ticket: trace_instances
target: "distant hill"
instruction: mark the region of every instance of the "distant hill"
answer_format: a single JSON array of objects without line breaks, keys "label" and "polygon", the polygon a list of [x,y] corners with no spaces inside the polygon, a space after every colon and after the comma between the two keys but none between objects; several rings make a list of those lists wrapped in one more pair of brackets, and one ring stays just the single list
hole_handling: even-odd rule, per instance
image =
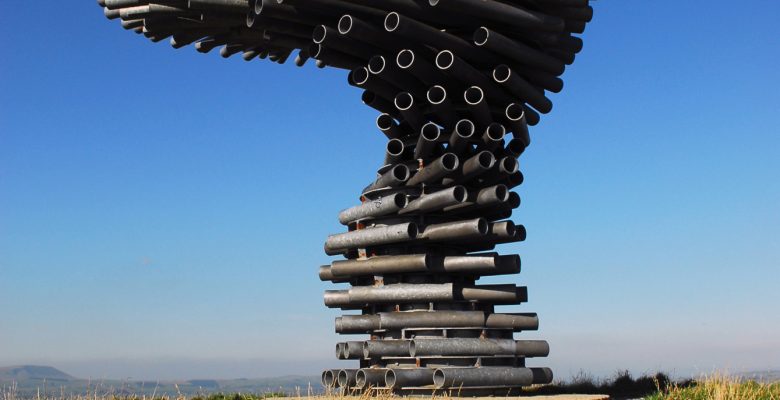
[{"label": "distant hill", "polygon": [[34,366],[26,365],[22,366],[0,367],[0,381],[16,381],[41,380],[66,382],[75,380],[77,379],[53,367],[47,366]]}]

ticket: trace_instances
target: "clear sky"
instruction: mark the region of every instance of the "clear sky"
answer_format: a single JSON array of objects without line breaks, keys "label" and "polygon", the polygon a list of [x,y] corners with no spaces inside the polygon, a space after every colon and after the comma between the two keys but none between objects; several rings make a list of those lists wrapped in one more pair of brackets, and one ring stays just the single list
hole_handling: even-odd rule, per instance
[{"label": "clear sky", "polygon": [[[317,280],[317,266],[330,262],[321,249],[326,235],[343,230],[336,220],[337,211],[353,204],[382,159],[383,135],[372,126],[377,113],[360,103],[360,92],[346,84],[346,72],[201,55],[191,48],[173,50],[165,43],[153,44],[105,19],[93,0],[60,2],[9,0],[0,2],[0,253],[0,364],[50,364],[82,377],[127,378],[251,377],[318,373],[322,367],[348,365],[333,358],[335,311],[323,307],[321,293],[330,286]],[[565,75],[564,93],[552,95],[556,108],[532,131],[533,143],[520,161],[527,181],[518,189],[524,202],[513,218],[528,227],[528,241],[502,248],[522,255],[523,273],[516,280],[529,286],[530,302],[515,310],[540,312],[541,330],[517,337],[549,339],[552,355],[533,363],[552,366],[562,378],[582,369],[601,376],[626,368],[638,373],[662,369],[679,375],[780,367],[780,28],[780,1],[602,0],[594,3],[596,15],[585,36],[585,49]]]}]

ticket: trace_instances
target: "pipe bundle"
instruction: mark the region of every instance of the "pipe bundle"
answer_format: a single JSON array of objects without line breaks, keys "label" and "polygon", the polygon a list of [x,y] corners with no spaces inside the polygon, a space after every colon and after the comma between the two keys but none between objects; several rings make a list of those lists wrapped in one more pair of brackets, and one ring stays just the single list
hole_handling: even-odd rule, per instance
[{"label": "pipe bundle", "polygon": [[553,380],[550,369],[526,367],[526,358],[547,356],[549,349],[545,341],[514,340],[514,333],[539,327],[535,313],[497,313],[496,306],[527,302],[527,288],[511,284],[491,285],[477,283],[480,277],[520,273],[520,258],[516,255],[501,255],[493,251],[500,244],[524,241],[526,228],[509,220],[521,197],[511,190],[524,182],[517,159],[531,142],[528,129],[553,109],[548,94],[562,91],[561,75],[582,48],[580,37],[593,13],[587,0],[98,0],[108,18],[121,20],[122,26],[157,42],[168,38],[175,49],[191,44],[204,54],[218,47],[223,58],[240,53],[244,60],[265,59],[282,64],[295,52],[295,65],[302,66],[311,58],[319,68],[327,66],[348,70],[348,84],[361,89],[363,103],[381,112],[375,125],[388,139],[376,178],[360,192],[360,204],[342,211],[338,217],[346,231],[328,237],[324,246],[325,254],[344,257],[318,270],[321,280],[351,284],[349,289],[326,291],[325,306],[359,312],[336,318],[336,332],[364,337],[336,344],[336,357],[358,361],[358,368],[326,370],[323,374],[323,385],[348,391],[382,388],[400,393],[427,393],[457,389],[460,394],[508,394],[508,390]]}]

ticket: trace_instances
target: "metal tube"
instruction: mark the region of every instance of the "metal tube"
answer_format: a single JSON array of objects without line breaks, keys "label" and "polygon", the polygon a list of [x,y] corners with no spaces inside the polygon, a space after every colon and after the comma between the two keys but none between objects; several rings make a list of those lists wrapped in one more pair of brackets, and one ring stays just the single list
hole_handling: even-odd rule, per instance
[{"label": "metal tube", "polygon": [[425,194],[409,203],[403,210],[399,211],[400,215],[411,213],[422,213],[441,210],[451,206],[461,204],[467,200],[467,192],[465,187],[458,185],[429,194]]},{"label": "metal tube", "polygon": [[442,154],[442,156],[420,169],[407,181],[406,186],[415,186],[421,184],[436,183],[445,177],[456,172],[460,163],[458,158],[455,154],[449,153]]},{"label": "metal tube", "polygon": [[428,157],[439,140],[441,133],[440,128],[435,124],[431,122],[427,122],[420,130],[420,133],[414,153],[414,159],[422,159]]},{"label": "metal tube", "polygon": [[489,328],[511,328],[516,331],[527,330],[537,330],[539,326],[539,320],[537,314],[533,313],[517,313],[513,314],[492,314],[488,315],[485,322],[485,326]]},{"label": "metal tube", "polygon": [[501,123],[495,122],[491,122],[487,127],[482,137],[483,142],[486,148],[492,151],[499,147],[503,146],[503,139],[506,133],[505,127]]},{"label": "metal tube", "polygon": [[441,302],[455,300],[453,283],[445,283],[443,284],[393,284],[381,286],[360,286],[349,288],[349,304],[413,303],[428,302]]},{"label": "metal tube", "polygon": [[361,389],[371,388],[384,386],[385,382],[385,375],[388,370],[387,368],[363,368],[357,371],[356,378],[356,386]]},{"label": "metal tube", "polygon": [[449,150],[457,154],[461,154],[468,150],[468,146],[475,133],[476,129],[474,124],[471,120],[465,119],[461,119],[456,123],[454,131],[450,135],[448,151]]},{"label": "metal tube", "polygon": [[494,80],[504,88],[511,92],[515,96],[524,102],[528,103],[536,109],[543,113],[549,113],[552,109],[552,102],[546,97],[542,91],[535,88],[519,75],[511,73],[513,72],[507,65],[499,65],[493,71],[492,75]]},{"label": "metal tube", "polygon": [[390,388],[418,387],[427,386],[433,384],[434,369],[426,368],[398,368],[394,369],[389,369],[385,374],[385,387]]},{"label": "metal tube", "polygon": [[340,387],[344,388],[348,388],[354,386],[356,382],[356,377],[357,369],[341,369],[338,373],[337,380]]},{"label": "metal tube", "polygon": [[345,359],[344,353],[345,343],[341,342],[340,342],[336,344],[335,354],[337,359]]},{"label": "metal tube", "polygon": [[323,371],[321,379],[323,386],[329,388],[334,388],[337,384],[337,378],[338,370],[331,369]]},{"label": "metal tube", "polygon": [[410,345],[411,341],[407,340],[369,340],[364,342],[364,353],[363,355],[365,359],[373,359],[381,357],[409,357]]},{"label": "metal tube", "polygon": [[557,75],[561,75],[565,69],[565,64],[559,60],[522,43],[511,39],[485,27],[481,27],[474,32],[474,43],[478,46],[482,46],[494,52],[521,64],[541,69],[547,72]]},{"label": "metal tube", "polygon": [[351,341],[344,343],[342,350],[342,355],[344,359],[363,359],[364,355],[363,349],[364,345],[364,341]]},{"label": "metal tube", "polygon": [[399,193],[379,198],[372,200],[366,200],[363,204],[343,210],[339,213],[339,222],[345,226],[356,221],[369,219],[395,213],[403,209],[407,206],[408,202],[406,195]]},{"label": "metal tube", "polygon": [[427,225],[419,236],[419,239],[433,241],[458,241],[472,239],[487,234],[489,227],[487,221],[482,218],[469,220]]},{"label": "metal tube", "polygon": [[363,191],[364,193],[372,190],[387,187],[394,187],[402,185],[408,180],[409,180],[410,174],[409,168],[403,164],[399,164],[394,166],[380,176],[374,183],[370,185]]},{"label": "metal tube", "polygon": [[411,255],[383,256],[372,257],[367,259],[355,260],[334,261],[330,269],[334,277],[347,276],[378,275],[390,273],[402,273],[423,272],[429,270],[434,261],[433,256],[426,254],[413,254]]},{"label": "metal tube", "polygon": [[456,182],[466,182],[490,170],[495,164],[495,156],[489,151],[485,150],[478,153],[464,162],[462,167],[458,173],[452,174],[452,176],[445,179],[443,183],[448,184]]},{"label": "metal tube", "polygon": [[461,299],[471,301],[475,301],[506,304],[516,304],[527,301],[527,292],[525,287],[521,287],[511,284],[500,284],[496,285],[479,285],[468,287],[460,287],[456,289],[456,296]]},{"label": "metal tube", "polygon": [[406,147],[403,141],[396,139],[392,139],[388,141],[386,148],[384,163],[386,165],[397,163],[403,161],[404,158],[408,158],[405,153],[406,153]]},{"label": "metal tube", "polygon": [[441,356],[512,356],[535,357],[543,357],[549,355],[549,346],[546,341],[538,340],[530,340],[516,341],[512,339],[461,338],[449,338],[445,339],[412,339],[410,345],[410,357]]},{"label": "metal tube", "polygon": [[449,129],[453,129],[456,125],[458,120],[453,106],[447,97],[446,89],[442,86],[438,85],[433,85],[426,93],[426,97],[431,106],[431,112],[439,118],[442,125]]},{"label": "metal tube", "polygon": [[325,244],[325,254],[334,255],[350,249],[360,248],[397,243],[401,243],[415,239],[418,234],[417,224],[412,223],[404,223],[395,225],[368,228],[339,234],[330,235]]},{"label": "metal tube", "polygon": [[390,139],[399,138],[405,136],[406,134],[401,127],[393,118],[390,114],[383,113],[378,116],[376,122],[377,127]]},{"label": "metal tube", "polygon": [[552,371],[546,368],[534,368],[490,367],[481,367],[477,368],[443,368],[437,369],[434,373],[434,385],[437,389],[448,388],[497,387],[495,386],[518,387],[527,386],[538,383],[549,383],[552,379]]},{"label": "metal tube", "polygon": [[505,116],[507,123],[507,125],[515,138],[521,140],[524,144],[526,148],[531,142],[524,108],[520,105],[516,103],[510,103],[505,110]]},{"label": "metal tube", "polygon": [[414,97],[408,92],[401,92],[395,96],[393,103],[398,111],[400,112],[406,122],[414,129],[419,131],[426,122],[422,114],[415,106]]},{"label": "metal tube", "polygon": [[473,118],[480,126],[485,127],[489,125],[492,118],[490,109],[485,98],[483,90],[478,86],[472,86],[464,91],[464,101],[469,106],[468,108]]}]

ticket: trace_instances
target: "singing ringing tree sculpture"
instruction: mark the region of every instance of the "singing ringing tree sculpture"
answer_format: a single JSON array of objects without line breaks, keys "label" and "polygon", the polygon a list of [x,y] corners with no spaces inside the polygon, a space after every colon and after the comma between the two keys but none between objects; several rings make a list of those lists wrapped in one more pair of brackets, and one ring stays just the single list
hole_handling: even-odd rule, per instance
[{"label": "singing ringing tree sculpture", "polygon": [[108,18],[120,19],[123,27],[157,41],[169,38],[174,49],[194,43],[197,50],[206,53],[219,46],[223,58],[240,53],[245,60],[266,59],[283,64],[295,50],[298,67],[313,59],[318,67],[327,66],[349,70],[348,83],[363,90],[362,101],[380,112],[375,124],[389,138],[377,179],[360,192],[361,204],[340,212],[339,219],[347,231],[327,237],[325,253],[343,258],[319,269],[321,280],[350,283],[350,289],[326,291],[325,306],[357,311],[336,319],[336,332],[357,339],[336,344],[337,358],[359,361],[359,368],[326,370],[323,385],[348,391],[379,388],[400,393],[428,393],[451,390],[461,394],[507,394],[532,384],[551,382],[551,369],[527,367],[527,358],[547,356],[550,348],[544,340],[515,340],[514,333],[539,328],[536,313],[498,313],[495,306],[520,304],[527,300],[527,288],[510,284],[489,285],[476,283],[482,277],[520,273],[520,256],[494,253],[496,245],[522,241],[526,234],[524,227],[509,220],[521,197],[511,190],[523,182],[517,159],[531,142],[527,126],[539,123],[540,115],[553,109],[545,92],[560,92],[563,86],[560,76],[582,48],[582,40],[574,35],[583,32],[593,13],[586,0],[98,0]]}]

